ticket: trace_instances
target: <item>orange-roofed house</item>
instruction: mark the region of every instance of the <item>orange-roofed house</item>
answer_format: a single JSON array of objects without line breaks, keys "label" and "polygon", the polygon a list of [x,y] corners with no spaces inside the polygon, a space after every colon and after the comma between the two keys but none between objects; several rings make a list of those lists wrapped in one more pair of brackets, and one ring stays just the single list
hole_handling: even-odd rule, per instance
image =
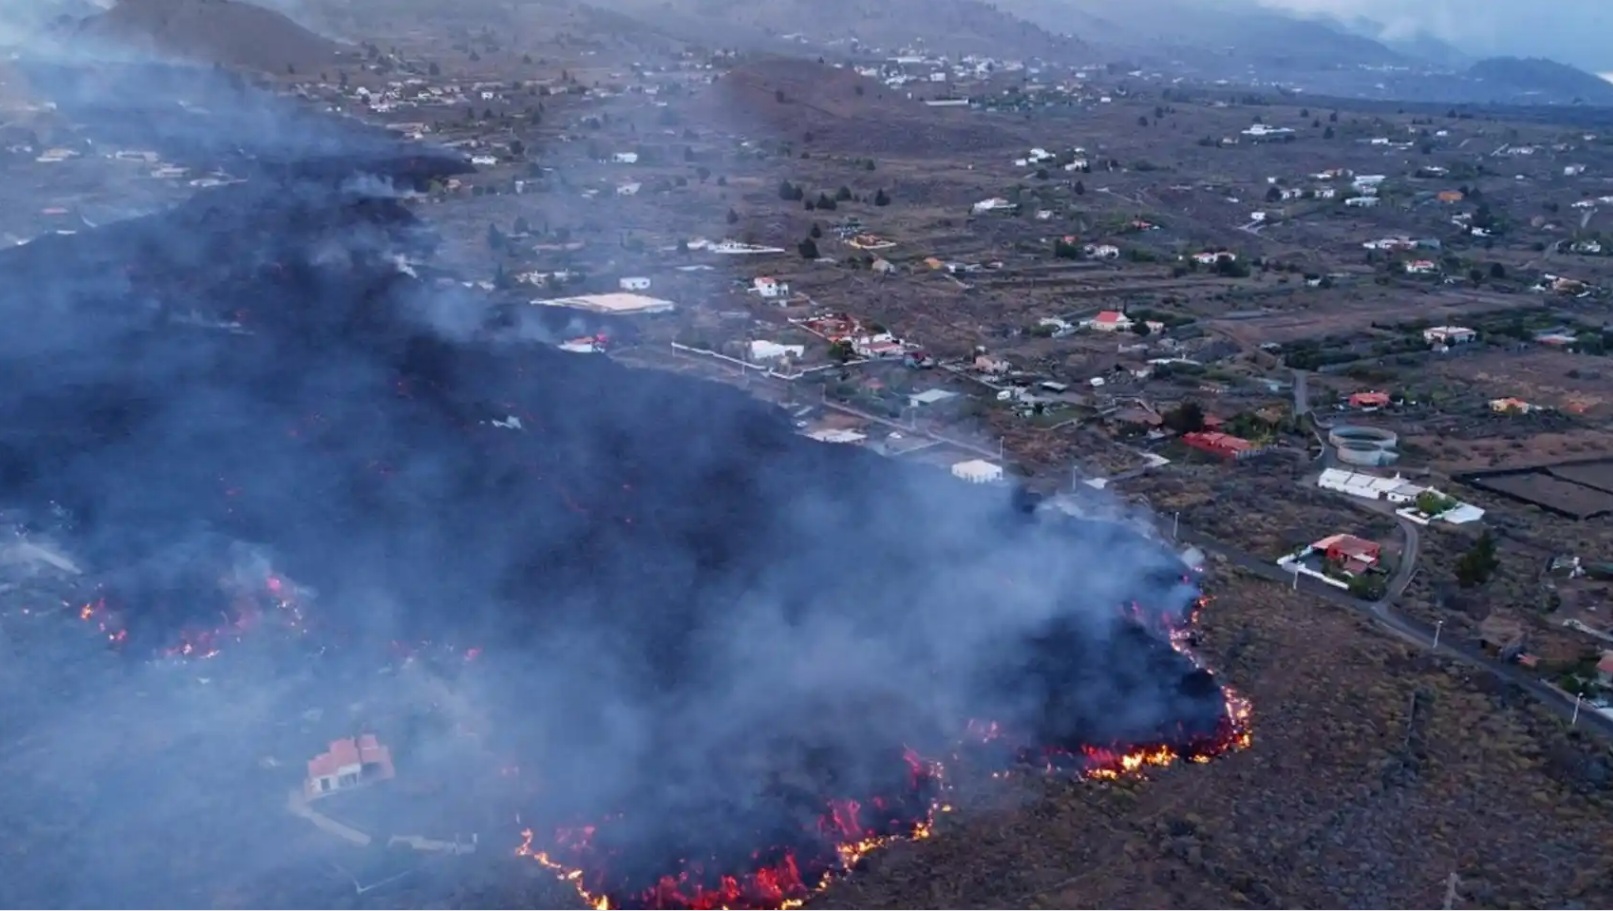
[{"label": "orange-roofed house", "polygon": [[308,798],[313,799],[373,782],[391,779],[395,776],[395,770],[389,750],[371,734],[363,734],[356,738],[349,738],[331,742],[329,750],[308,761],[304,792]]},{"label": "orange-roofed house", "polygon": [[1129,331],[1133,325],[1133,321],[1124,313],[1120,311],[1102,311],[1090,320],[1090,327],[1099,331]]},{"label": "orange-roofed house", "polygon": [[1314,543],[1311,549],[1323,554],[1328,561],[1339,564],[1349,573],[1355,575],[1368,571],[1377,565],[1381,554],[1381,547],[1378,543],[1348,534],[1335,534]]},{"label": "orange-roofed house", "polygon": [[1390,404],[1390,397],[1386,392],[1376,391],[1366,391],[1351,394],[1347,400],[1351,407],[1362,409],[1376,409],[1386,407]]},{"label": "orange-roofed house", "polygon": [[1246,458],[1262,451],[1263,448],[1248,440],[1228,434],[1213,431],[1183,433],[1181,439],[1183,443],[1190,447],[1224,459],[1235,460]]},{"label": "orange-roofed house", "polygon": [[1604,686],[1613,685],[1613,649],[1602,652],[1596,668],[1599,682]]}]

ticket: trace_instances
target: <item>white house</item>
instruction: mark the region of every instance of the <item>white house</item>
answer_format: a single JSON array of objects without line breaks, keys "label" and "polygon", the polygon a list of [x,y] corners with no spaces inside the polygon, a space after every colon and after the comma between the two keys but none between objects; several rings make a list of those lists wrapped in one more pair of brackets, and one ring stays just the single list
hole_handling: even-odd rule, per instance
[{"label": "white house", "polygon": [[761,296],[768,299],[789,298],[791,291],[789,283],[770,276],[762,276],[754,279],[753,284],[753,290]]},{"label": "white house", "polygon": [[635,276],[620,278],[618,282],[619,288],[624,291],[640,291],[648,289],[651,285],[651,280],[647,277]]},{"label": "white house", "polygon": [[491,155],[479,155],[471,157],[471,164],[476,166],[489,167],[497,165],[498,162],[496,157]]},{"label": "white house", "polygon": [[1476,331],[1467,327],[1451,326],[1436,326],[1425,329],[1422,333],[1427,343],[1441,345],[1453,345],[1466,343],[1474,341],[1477,337]]},{"label": "white house", "polygon": [[1108,244],[1087,244],[1084,249],[1085,254],[1090,258],[1099,259],[1115,259],[1119,257],[1121,252],[1117,246]]},{"label": "white house", "polygon": [[1224,259],[1230,261],[1234,261],[1237,259],[1236,254],[1229,252],[1224,252],[1204,251],[1193,255],[1192,259],[1196,262],[1202,265],[1214,265]]},{"label": "white house", "polygon": [[1407,482],[1399,475],[1388,478],[1357,472],[1331,468],[1323,470],[1318,480],[1318,486],[1323,489],[1336,491],[1364,499],[1381,500],[1397,504],[1410,503],[1428,489]]},{"label": "white house", "polygon": [[998,482],[1002,481],[1005,475],[1004,470],[1001,466],[980,459],[976,459],[953,464],[950,469],[953,476],[971,483],[982,484]]},{"label": "white house", "polygon": [[1418,275],[1434,273],[1438,268],[1437,264],[1429,260],[1415,260],[1405,263],[1404,267],[1404,271],[1408,274]]},{"label": "white house", "polygon": [[1085,323],[1088,327],[1097,331],[1105,332],[1128,331],[1132,329],[1134,321],[1124,313],[1120,311],[1102,311]]},{"label": "white house", "polygon": [[620,152],[612,154],[612,163],[625,164],[637,164],[639,155],[635,152]]},{"label": "white house", "polygon": [[1350,198],[1345,200],[1345,205],[1353,207],[1375,207],[1379,202],[1379,198],[1375,196],[1360,196]]},{"label": "white house", "polygon": [[765,361],[786,358],[802,358],[805,353],[805,346],[780,344],[764,340],[752,340],[749,345],[750,361]]},{"label": "white house", "polygon": [[643,185],[639,182],[629,182],[617,186],[616,193],[623,196],[636,195]]},{"label": "white house", "polygon": [[995,197],[977,202],[973,205],[972,210],[975,214],[982,214],[1015,208],[1006,198]]}]

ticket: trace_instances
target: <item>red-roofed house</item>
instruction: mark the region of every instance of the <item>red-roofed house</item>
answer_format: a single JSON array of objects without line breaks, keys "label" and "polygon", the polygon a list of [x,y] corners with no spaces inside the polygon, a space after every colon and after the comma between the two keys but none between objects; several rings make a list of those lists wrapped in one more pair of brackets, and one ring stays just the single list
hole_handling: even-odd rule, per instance
[{"label": "red-roofed house", "polygon": [[1129,331],[1133,326],[1133,320],[1121,311],[1102,311],[1090,320],[1087,324],[1094,330],[1107,332],[1120,331]]},{"label": "red-roofed house", "polygon": [[389,750],[371,734],[363,734],[356,738],[349,738],[331,742],[329,751],[317,755],[307,763],[307,777],[305,781],[305,794],[310,800],[343,790],[374,782],[394,778],[395,771]]},{"label": "red-roofed house", "polygon": [[1340,564],[1346,571],[1353,575],[1359,574],[1375,567],[1380,559],[1381,547],[1378,543],[1347,534],[1335,534],[1312,544],[1312,549],[1323,554],[1329,562]]},{"label": "red-roofed house", "polygon": [[1184,433],[1180,439],[1188,446],[1221,458],[1234,460],[1241,459],[1257,454],[1262,448],[1248,440],[1225,433],[1210,431]]},{"label": "red-roofed house", "polygon": [[1351,407],[1363,409],[1374,409],[1386,407],[1390,404],[1390,397],[1386,392],[1376,391],[1365,391],[1351,394],[1347,400]]}]

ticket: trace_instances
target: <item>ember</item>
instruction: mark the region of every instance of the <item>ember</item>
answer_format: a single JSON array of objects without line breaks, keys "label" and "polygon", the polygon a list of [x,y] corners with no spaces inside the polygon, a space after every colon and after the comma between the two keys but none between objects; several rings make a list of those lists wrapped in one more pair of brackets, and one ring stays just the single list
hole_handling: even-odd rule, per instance
[{"label": "ember", "polygon": [[[719,858],[677,858],[657,876],[635,877],[621,873],[621,852],[603,845],[612,829],[625,823],[620,814],[591,825],[558,829],[542,844],[532,828],[523,829],[517,853],[553,872],[593,909],[793,909],[854,870],[864,857],[896,840],[921,840],[933,834],[936,816],[952,809],[943,799],[949,787],[943,765],[906,749],[902,757],[908,769],[907,786],[888,794],[825,798],[816,819],[784,844],[762,842],[739,863],[723,864]],[[1227,752],[1244,749],[1251,743],[1252,705],[1224,686],[1225,710],[1209,732],[1149,744],[1100,746],[1087,744],[1019,747],[999,721],[969,720],[952,755],[977,754],[984,749],[995,779],[1024,769],[1092,780],[1116,780],[1182,762],[1205,763]],[[1177,652],[1197,662],[1187,647],[1192,625],[1209,599],[1202,597],[1193,602],[1186,616],[1159,625]],[[1123,612],[1140,627],[1153,626],[1134,603]]]}]

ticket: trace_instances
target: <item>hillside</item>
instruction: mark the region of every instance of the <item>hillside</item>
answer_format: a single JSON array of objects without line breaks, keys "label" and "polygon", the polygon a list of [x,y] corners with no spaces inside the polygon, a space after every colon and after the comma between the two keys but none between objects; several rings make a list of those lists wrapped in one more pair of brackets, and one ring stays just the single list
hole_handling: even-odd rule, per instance
[{"label": "hillside", "polygon": [[121,53],[151,54],[268,73],[284,73],[315,68],[335,61],[341,46],[309,31],[281,13],[238,0],[122,0],[103,13],[79,20],[58,33],[73,43]]},{"label": "hillside", "polygon": [[[759,37],[795,36],[809,46],[840,47],[855,42],[887,49],[910,47],[945,54],[980,54],[1016,59],[1036,58],[1069,60],[1090,60],[1091,48],[1079,40],[1059,36],[980,0],[896,0],[875,4],[859,0],[777,0],[765,4],[737,0],[693,0],[673,5],[654,0],[596,0],[596,5],[622,12],[691,40],[743,31]],[[686,34],[697,28],[701,34]]]},{"label": "hillside", "polygon": [[1586,104],[1613,105],[1613,85],[1594,75],[1565,64],[1542,58],[1499,57],[1481,60],[1467,71],[1468,77],[1481,82],[1498,93],[1494,101],[1509,101],[1532,97],[1563,103],[1578,101]]},{"label": "hillside", "polygon": [[712,105],[701,116],[724,121],[735,130],[762,138],[788,141],[841,154],[924,154],[1000,145],[1004,140],[1000,130],[963,111],[929,107],[899,91],[849,69],[797,58],[765,57],[745,62],[717,80],[708,96]]},{"label": "hillside", "polygon": [[998,8],[1054,32],[1070,34],[1139,60],[1173,60],[1199,66],[1245,66],[1253,62],[1287,68],[1327,67],[1406,62],[1400,55],[1371,38],[1351,33],[1322,20],[1297,17],[1238,0],[1132,0],[1120,16],[1110,0],[999,0]]}]

